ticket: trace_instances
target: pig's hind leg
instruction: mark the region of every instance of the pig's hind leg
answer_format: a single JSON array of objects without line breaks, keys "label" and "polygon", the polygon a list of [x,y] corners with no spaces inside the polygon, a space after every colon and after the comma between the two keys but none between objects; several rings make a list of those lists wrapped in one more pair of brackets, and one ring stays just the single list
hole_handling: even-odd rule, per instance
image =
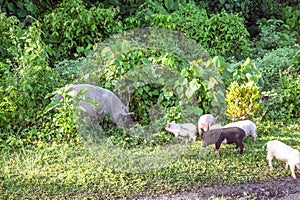
[{"label": "pig's hind leg", "polygon": [[[291,164],[289,165],[290,167],[290,169],[292,173],[292,176],[295,180],[297,178],[295,174],[295,165]],[[287,163],[287,165],[288,165],[288,164]]]}]

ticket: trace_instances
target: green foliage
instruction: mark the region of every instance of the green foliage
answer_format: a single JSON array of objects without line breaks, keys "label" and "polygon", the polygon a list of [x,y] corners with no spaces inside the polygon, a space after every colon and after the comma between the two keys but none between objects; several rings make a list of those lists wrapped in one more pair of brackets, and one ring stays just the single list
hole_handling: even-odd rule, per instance
[{"label": "green foliage", "polygon": [[264,18],[266,19],[275,18],[280,19],[282,13],[282,9],[283,5],[277,0],[254,0],[256,1],[251,1],[249,13],[249,21],[255,22],[260,19]]},{"label": "green foliage", "polygon": [[111,8],[105,9],[100,5],[87,8],[86,4],[82,0],[68,1],[67,0],[62,2],[59,6],[50,13],[45,15],[43,22],[44,24],[43,29],[45,33],[45,41],[51,49],[48,53],[56,60],[61,60],[64,58],[75,58],[78,56],[85,56],[90,53],[94,44],[114,34],[119,33],[122,29],[122,24],[116,17],[118,13],[118,9]]},{"label": "green foliage", "polygon": [[81,74],[80,72],[81,68],[80,63],[83,61],[84,57],[83,59],[82,57],[75,60],[65,60],[58,62],[54,64],[55,70],[59,75],[60,77],[60,82],[59,86],[57,83],[57,87],[61,87],[72,83],[77,79],[79,78]]},{"label": "green foliage", "polygon": [[239,60],[240,59],[245,58],[246,54],[249,52],[249,48],[250,44],[248,40],[249,34],[244,24],[244,19],[240,17],[236,14],[229,14],[223,11],[219,14],[211,15],[210,19],[206,25],[208,27],[204,30],[209,34],[205,38],[209,48],[213,50],[213,55],[219,55],[227,57],[225,58],[230,58],[232,57]]},{"label": "green foliage", "polygon": [[[18,26],[22,24],[19,24],[19,20],[15,17],[7,17],[2,13],[0,13],[0,30],[1,34],[0,41],[1,44],[0,49],[0,61],[6,62],[6,59],[10,59],[14,57],[13,56],[12,53],[9,53],[8,50],[13,44],[11,39],[10,41],[10,35],[13,34],[15,35],[20,34],[18,35],[22,34],[20,32],[21,27]],[[1,66],[1,70],[3,70],[6,68],[2,67]]]},{"label": "green foliage", "polygon": [[294,46],[293,48],[289,47],[279,48],[275,50],[264,55],[261,59],[259,58],[254,61],[259,67],[259,69],[262,73],[265,80],[265,84],[264,89],[265,91],[274,89],[280,87],[280,78],[284,76],[294,75],[298,73],[299,71],[299,67],[296,63],[297,58],[295,56],[299,50],[299,46]]},{"label": "green foliage", "polygon": [[75,116],[75,111],[71,102],[77,101],[70,96],[68,90],[59,90],[61,91],[56,91],[47,95],[46,98],[53,95],[58,94],[64,98],[60,101],[55,98],[48,104],[44,111],[44,114],[48,114],[52,111],[51,115],[50,115],[48,123],[45,123],[42,133],[47,136],[45,139],[53,142],[54,140],[59,141],[79,141],[79,138],[76,123],[77,118]]},{"label": "green foliage", "polygon": [[153,14],[167,14],[167,12],[165,8],[158,2],[156,1],[154,1],[150,0],[146,1],[138,8],[133,16],[129,17],[125,20],[125,25],[124,23],[125,30],[129,30],[138,27],[146,27],[150,26],[150,22]]},{"label": "green foliage", "polygon": [[285,23],[294,31],[299,35],[300,29],[300,8],[298,3],[298,8],[290,7],[288,6],[283,9],[283,18],[285,19]]},{"label": "green foliage", "polygon": [[240,62],[232,64],[227,63],[223,57],[218,56],[213,59],[214,65],[218,68],[222,75],[222,78],[226,87],[230,87],[228,86],[234,81],[235,81],[240,84],[246,83],[252,81],[259,87],[262,88],[264,85],[264,80],[262,76],[262,74],[259,68],[257,67],[256,66],[255,62],[251,61],[248,57],[244,62]]},{"label": "green foliage", "polygon": [[290,31],[290,27],[283,22],[282,20],[273,19],[267,20],[263,19],[258,22],[259,26],[259,32],[258,37],[254,40],[255,48],[254,52],[253,52],[255,57],[261,57],[269,51],[274,50],[278,48],[293,46],[296,42],[296,39],[295,34]]},{"label": "green foliage", "polygon": [[42,111],[47,102],[44,98],[48,92],[53,90],[57,75],[48,65],[48,56],[46,52],[46,46],[42,40],[41,33],[41,24],[35,22],[27,28],[23,28],[22,24],[17,21],[12,17],[7,18],[2,16],[1,23],[9,25],[10,23],[10,28],[5,31],[3,35],[4,44],[8,45],[5,62],[0,62],[1,72],[4,78],[0,80],[0,97],[1,107],[0,114],[1,118],[0,123],[0,132],[6,133],[0,136],[4,146],[8,145],[7,149],[29,144],[34,141],[43,138],[39,135],[40,127],[44,123],[42,115]]},{"label": "green foliage", "polygon": [[213,14],[209,19],[206,12],[206,11],[198,8],[195,4],[189,3],[187,4],[179,5],[179,8],[175,11],[171,13],[167,13],[164,9],[160,9],[159,4],[155,7],[151,7],[150,9],[158,8],[148,13],[149,7],[142,11],[147,13],[146,17],[138,15],[128,19],[127,23],[129,27],[133,24],[136,26],[142,26],[160,27],[179,31],[187,35],[201,44],[205,48],[208,50],[211,55],[221,55],[230,60],[233,59],[241,59],[248,53],[250,44],[248,40],[249,34],[244,24],[244,19],[235,14],[229,14],[224,11],[219,14]]},{"label": "green foliage", "polygon": [[239,84],[236,82],[232,82],[229,87],[227,92],[226,93],[227,111],[226,113],[229,118],[233,121],[237,121],[241,120],[248,119],[254,116],[259,109],[260,107],[260,102],[256,100],[258,100],[260,96],[259,91],[259,89],[253,81],[251,81],[245,84]]},{"label": "green foliage", "polygon": [[4,13],[8,16],[14,16],[18,17],[18,19],[27,23],[29,22],[31,23],[35,21],[31,18],[28,17],[30,16],[36,19],[41,19],[44,14],[48,11],[52,9],[59,0],[52,1],[34,0],[3,0],[0,2],[1,4],[1,9],[2,13]]},{"label": "green foliage", "polygon": [[262,103],[262,111],[260,115],[262,119],[267,120],[280,121],[288,125],[294,119],[298,120],[300,116],[299,107],[300,109],[300,100],[299,102],[300,89],[299,85],[300,81],[300,77],[299,75],[295,77],[291,76],[283,76],[280,80],[280,87],[267,91],[263,92],[263,96],[264,95],[269,98],[266,101]]},{"label": "green foliage", "polygon": [[228,12],[238,13],[242,13],[244,17],[248,18],[251,7],[251,1],[249,0],[213,0],[211,1],[207,1],[210,9],[209,10],[214,13],[218,13],[222,11],[222,10],[226,10]]},{"label": "green foliage", "polygon": [[277,120],[283,121],[287,124],[292,118],[299,119],[299,99],[298,97],[300,92],[298,83],[299,81],[299,71],[300,73],[299,64],[300,56],[299,52],[299,47],[300,46],[296,45],[292,48],[280,48],[267,54],[261,59],[256,60],[260,69],[261,70],[266,81],[263,94],[267,99],[267,100],[263,102],[263,107],[261,115],[266,120]]}]

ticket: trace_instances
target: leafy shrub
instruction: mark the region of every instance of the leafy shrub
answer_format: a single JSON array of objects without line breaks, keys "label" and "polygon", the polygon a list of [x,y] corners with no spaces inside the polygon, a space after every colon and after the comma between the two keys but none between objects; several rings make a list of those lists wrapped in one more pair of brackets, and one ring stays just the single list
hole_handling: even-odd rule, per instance
[{"label": "leafy shrub", "polygon": [[80,72],[81,68],[81,67],[80,63],[82,62],[84,58],[83,59],[82,57],[75,60],[65,60],[58,62],[54,64],[55,70],[59,75],[60,77],[60,85],[57,85],[57,87],[61,87],[72,83],[77,79],[78,79],[81,74]]},{"label": "leafy shrub", "polygon": [[155,7],[150,9],[158,8],[148,13],[148,8],[142,11],[147,13],[146,17],[138,15],[127,20],[127,24],[136,24],[143,27],[145,26],[160,27],[179,31],[186,34],[191,38],[195,40],[208,50],[211,55],[221,55],[230,60],[234,58],[239,59],[244,58],[249,49],[250,44],[248,40],[249,34],[244,25],[244,19],[235,14],[229,14],[223,11],[219,14],[214,14],[209,18],[205,10],[201,10],[195,4],[189,3],[187,4],[179,5],[179,8],[175,11],[171,13],[166,12],[164,9],[160,9],[159,4]]},{"label": "leafy shrub", "polygon": [[300,72],[299,67],[300,50],[298,45],[295,45],[294,48],[281,48],[267,54],[261,59],[257,60],[264,75],[266,81],[266,85],[264,89],[263,95],[268,99],[262,103],[263,107],[261,115],[264,119],[276,121],[282,121],[288,123],[290,119],[295,118],[295,119],[299,118],[299,96],[300,92],[299,85]]},{"label": "leafy shrub", "polygon": [[87,8],[85,3],[81,0],[69,1],[65,0],[52,12],[44,16],[44,22],[45,42],[49,45],[52,50],[48,53],[53,56],[55,60],[59,59],[60,60],[64,58],[74,58],[78,56],[86,56],[91,50],[95,43],[114,34],[119,33],[122,29],[122,24],[116,17],[118,13],[118,9],[111,8],[105,9],[100,6],[94,6]]},{"label": "leafy shrub", "polygon": [[291,48],[286,47],[277,49],[264,55],[263,58],[259,58],[254,60],[262,74],[265,80],[265,84],[264,89],[265,91],[274,89],[278,87],[280,87],[280,77],[295,74],[299,73],[299,68],[296,63],[294,65],[294,62],[298,59],[294,58],[294,57],[299,50],[299,46],[293,46],[295,47]]},{"label": "leafy shrub", "polygon": [[267,20],[263,19],[258,22],[259,26],[259,32],[258,36],[254,41],[255,47],[254,56],[252,57],[261,57],[269,51],[274,50],[278,48],[293,46],[296,42],[295,34],[291,33],[290,28],[289,26],[285,24],[282,20],[273,19]]},{"label": "leafy shrub", "polygon": [[[3,34],[4,44],[11,45],[7,49],[7,56],[4,62],[0,62],[1,72],[5,78],[0,80],[0,99],[1,105],[0,116],[0,132],[7,134],[1,135],[1,141],[6,143],[2,145],[12,145],[11,148],[17,146],[29,144],[43,137],[39,134],[45,119],[43,116],[42,111],[48,102],[43,99],[49,91],[52,91],[55,86],[57,75],[48,65],[48,56],[46,52],[46,46],[42,40],[41,33],[41,26],[38,22],[34,22],[31,26],[24,28],[20,22],[12,17],[3,17],[1,23],[7,23],[11,27]],[[16,141],[11,143],[7,141]]]},{"label": "leafy shrub", "polygon": [[248,57],[244,62],[240,62],[232,64],[227,63],[223,57],[218,56],[213,59],[215,65],[219,70],[221,72],[223,81],[225,85],[225,87],[229,87],[230,84],[235,81],[239,84],[243,84],[252,81],[261,89],[264,85],[264,80],[261,72],[259,68],[257,67],[256,66],[255,62],[251,61]]},{"label": "leafy shrub", "polygon": [[259,109],[260,107],[260,102],[256,100],[258,100],[260,96],[259,93],[259,89],[253,81],[251,81],[245,84],[239,84],[236,82],[232,82],[229,87],[226,93],[227,111],[227,116],[233,121],[248,119],[254,116]]},{"label": "leafy shrub", "polygon": [[299,101],[300,87],[299,85],[300,81],[300,76],[298,75],[297,77],[289,76],[283,76],[280,80],[281,86],[275,89],[268,91],[263,92],[263,96],[264,95],[268,97],[267,101],[262,102],[261,118],[265,120],[280,121],[286,124],[290,123],[292,119],[298,120],[300,116],[300,99]]},{"label": "leafy shrub", "polygon": [[247,18],[249,17],[249,13],[251,9],[251,1],[249,0],[226,0],[228,1],[220,0],[214,0],[210,1],[207,1],[209,8],[209,10],[213,13],[220,13],[222,10],[226,10],[228,12],[238,13],[242,13],[245,18],[247,17]]},{"label": "leafy shrub", "polygon": [[[8,16],[14,16],[18,17],[18,19],[23,21],[27,23],[27,21],[31,23],[35,21],[32,19],[35,18],[36,19],[41,19],[41,18],[44,14],[45,13],[53,8],[57,2],[58,1],[46,1],[38,0],[34,1],[30,0],[2,0],[1,3],[1,9],[2,13],[4,13]],[[31,16],[34,18],[31,18],[28,17]]]},{"label": "leafy shrub", "polygon": [[207,26],[208,26],[206,30],[208,32],[208,36],[206,39],[209,47],[215,51],[213,55],[219,55],[224,56],[227,58],[233,57],[238,60],[245,58],[245,55],[249,52],[249,48],[250,44],[248,40],[249,34],[244,24],[244,19],[240,17],[236,14],[229,14],[223,11],[220,14],[212,15],[209,20]]},{"label": "leafy shrub", "polygon": [[298,3],[298,8],[296,8],[288,6],[283,9],[283,18],[285,19],[285,23],[294,31],[297,33],[299,33],[300,31],[300,14],[299,5]]},{"label": "leafy shrub", "polygon": [[[8,52],[8,50],[13,44],[12,45],[12,40],[10,40],[10,34],[19,34],[17,33],[20,28],[18,27],[19,23],[19,20],[15,17],[7,17],[2,13],[0,13],[0,31],[2,36],[0,38],[0,44],[1,42],[0,51],[0,61],[6,62],[6,59],[10,59],[14,56]],[[1,66],[1,70],[6,68],[2,68]]]},{"label": "leafy shrub", "polygon": [[71,140],[75,141],[79,141],[79,137],[75,120],[77,120],[74,109],[72,105],[72,104],[69,103],[75,100],[67,94],[70,91],[65,90],[61,90],[58,92],[50,93],[45,97],[50,97],[56,94],[58,94],[62,95],[63,99],[62,101],[58,101],[60,100],[54,98],[51,102],[52,103],[48,104],[44,111],[46,113],[53,111],[48,123],[45,123],[42,133],[47,133],[47,135],[52,137],[45,138],[46,140],[50,140],[65,141],[65,140],[69,141]]}]

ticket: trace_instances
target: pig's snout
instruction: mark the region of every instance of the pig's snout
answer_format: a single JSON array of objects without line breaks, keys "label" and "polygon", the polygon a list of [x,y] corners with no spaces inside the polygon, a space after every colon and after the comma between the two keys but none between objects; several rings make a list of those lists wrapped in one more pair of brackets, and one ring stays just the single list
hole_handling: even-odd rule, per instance
[{"label": "pig's snout", "polygon": [[171,125],[172,124],[167,124],[165,128],[166,130],[170,129]]},{"label": "pig's snout", "polygon": [[200,126],[201,130],[202,128],[204,132],[205,132],[209,130],[209,125],[207,124],[203,124]]}]

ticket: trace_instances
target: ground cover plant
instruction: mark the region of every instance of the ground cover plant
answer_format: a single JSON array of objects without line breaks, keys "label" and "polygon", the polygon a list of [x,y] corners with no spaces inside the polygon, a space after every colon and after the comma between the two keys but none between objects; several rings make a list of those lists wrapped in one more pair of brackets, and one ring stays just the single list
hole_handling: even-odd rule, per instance
[{"label": "ground cover plant", "polygon": [[[1,178],[2,182],[0,190],[1,198],[5,199],[24,198],[50,198],[54,199],[65,198],[99,198],[112,199],[118,197],[133,197],[139,195],[149,195],[157,193],[172,192],[189,190],[193,190],[207,186],[232,185],[236,185],[240,183],[263,181],[273,179],[280,179],[287,176],[290,176],[289,171],[284,170],[285,163],[274,160],[275,169],[270,170],[265,159],[267,151],[261,147],[269,140],[279,139],[295,148],[299,148],[297,139],[300,135],[300,130],[298,125],[283,127],[279,124],[262,124],[258,126],[258,140],[254,143],[251,137],[247,138],[245,142],[245,153],[241,155],[234,151],[233,146],[227,145],[222,146],[219,155],[214,155],[214,147],[206,148],[201,148],[201,141],[197,141],[182,152],[180,159],[176,160],[167,166],[154,168],[148,171],[137,172],[131,171],[120,171],[113,166],[101,164],[101,160],[85,147],[80,145],[60,144],[53,144],[51,145],[40,143],[41,147],[37,149],[29,150],[22,150],[17,153],[9,154],[2,152],[0,163],[1,169]],[[117,163],[128,162],[131,158],[118,157]],[[156,148],[151,151],[158,151]],[[127,166],[134,168],[135,166]]]},{"label": "ground cover plant", "polygon": [[[158,0],[137,1],[133,0],[98,1],[68,0],[58,0],[49,2],[25,0],[5,0],[1,3],[0,26],[0,155],[0,199],[102,199],[129,198],[181,191],[193,191],[210,186],[220,186],[288,179],[292,181],[289,171],[284,170],[285,163],[274,159],[275,169],[269,169],[266,159],[266,150],[261,147],[269,140],[280,140],[300,151],[300,98],[299,6],[295,0],[233,1],[216,0],[210,1]],[[113,125],[107,116],[98,122],[101,128],[96,130],[87,126],[74,111],[74,99],[63,92],[64,101],[56,101],[51,98],[58,88],[77,83],[93,84],[114,91],[133,113],[134,127],[125,130]],[[248,137],[245,141],[245,152],[241,155],[234,151],[234,145],[222,145],[218,155],[214,155],[214,145],[202,149],[202,140],[190,143],[181,138],[176,138],[165,130],[167,122],[185,123],[196,122],[203,113],[219,114],[218,121],[224,125],[228,122],[246,118],[255,122],[257,126],[257,142]]]}]

